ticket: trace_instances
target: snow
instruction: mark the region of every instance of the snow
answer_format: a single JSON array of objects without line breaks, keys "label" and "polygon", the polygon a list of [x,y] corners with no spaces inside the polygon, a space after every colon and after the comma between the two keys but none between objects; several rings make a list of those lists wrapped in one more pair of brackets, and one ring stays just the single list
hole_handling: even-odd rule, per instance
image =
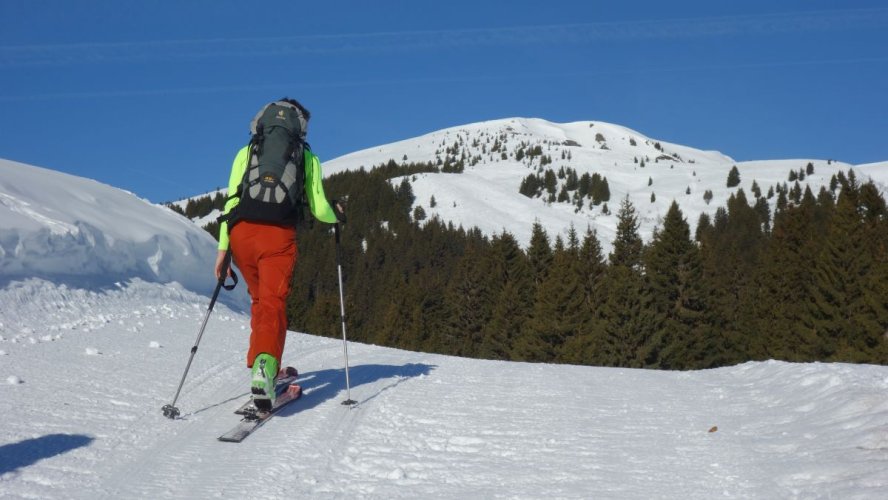
[{"label": "snow", "polygon": [[[712,370],[676,372],[476,360],[349,343],[351,397],[359,402],[353,409],[342,405],[346,392],[341,341],[290,331],[284,362],[298,367],[304,396],[239,445],[215,440],[237,422],[234,410],[248,398],[249,375],[244,359],[249,331],[242,286],[215,306],[177,404],[183,417],[169,421],[160,408],[171,402],[208,306],[215,243],[187,220],[108,185],[3,160],[0,164],[0,344],[0,484],[1,498],[243,498],[263,493],[266,498],[883,498],[888,488],[888,366],[758,361]],[[503,162],[498,168],[468,170],[463,176],[425,175],[444,180],[436,196],[442,209],[457,200],[454,216],[468,216],[467,195],[458,199],[461,177],[486,187],[491,205],[505,204],[488,230],[511,224],[508,215],[540,200],[513,201],[496,190],[497,177],[522,166]],[[553,127],[582,144],[588,124]],[[773,163],[739,164],[739,168],[765,177]],[[727,172],[713,174],[721,185]]]},{"label": "snow", "polygon": [[[0,428],[0,489],[11,498],[234,498],[251,496],[259,483],[271,498],[363,497],[376,498],[796,498],[880,498],[888,482],[885,459],[888,448],[888,367],[835,364],[794,364],[770,361],[695,372],[674,372],[485,361],[419,353],[350,343],[352,397],[360,403],[351,410],[341,404],[345,397],[341,341],[290,332],[286,360],[300,369],[305,396],[238,446],[215,440],[237,421],[232,411],[247,399],[248,375],[243,363],[249,319],[221,305],[213,313],[178,404],[183,419],[170,422],[159,409],[171,401],[208,299],[174,286],[136,281],[126,288],[88,296],[35,279],[0,292],[0,303],[29,299],[5,331],[62,332],[58,341],[33,343],[6,342],[10,354],[1,366],[10,378],[0,389],[0,411],[8,417]],[[44,320],[58,294],[81,303],[78,310],[60,311]],[[145,338],[155,339],[169,348],[152,350]],[[100,356],[76,356],[89,347],[102,351]]]}]

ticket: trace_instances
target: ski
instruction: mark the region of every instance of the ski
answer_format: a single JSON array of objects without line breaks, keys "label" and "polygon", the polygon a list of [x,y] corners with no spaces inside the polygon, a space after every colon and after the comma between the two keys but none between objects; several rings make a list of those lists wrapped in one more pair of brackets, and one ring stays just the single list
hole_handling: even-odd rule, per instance
[{"label": "ski", "polygon": [[237,443],[242,441],[288,404],[300,398],[302,393],[301,387],[295,384],[289,384],[282,394],[277,397],[271,411],[250,410],[246,410],[241,421],[230,430],[218,438],[220,441]]},{"label": "ski", "polygon": [[[275,383],[275,390],[277,397],[280,397],[287,388],[298,379],[298,371],[293,367],[288,367],[282,369]],[[240,407],[234,411],[235,414],[242,415],[258,411],[251,398]]]}]

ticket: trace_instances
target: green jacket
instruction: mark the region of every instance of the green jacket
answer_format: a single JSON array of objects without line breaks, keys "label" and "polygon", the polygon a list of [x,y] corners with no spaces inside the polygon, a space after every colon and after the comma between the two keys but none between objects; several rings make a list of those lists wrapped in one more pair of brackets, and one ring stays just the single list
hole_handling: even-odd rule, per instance
[{"label": "green jacket", "polygon": [[[319,158],[306,148],[305,153],[305,193],[308,200],[310,209],[314,217],[319,221],[332,224],[337,221],[334,210],[327,200],[323,190],[321,165]],[[236,193],[246,170],[249,153],[249,146],[245,146],[236,155],[232,167],[228,185],[228,194]],[[220,225],[218,250],[228,250],[229,244],[228,223],[224,220]],[[235,197],[228,199],[225,205],[224,214],[228,214],[239,202],[239,198]]]}]

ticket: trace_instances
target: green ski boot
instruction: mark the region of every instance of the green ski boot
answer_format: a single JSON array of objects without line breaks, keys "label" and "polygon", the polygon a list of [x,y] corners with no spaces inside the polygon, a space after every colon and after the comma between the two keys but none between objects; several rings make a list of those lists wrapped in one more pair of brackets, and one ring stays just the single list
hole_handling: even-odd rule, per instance
[{"label": "green ski boot", "polygon": [[276,398],[275,387],[275,378],[278,373],[279,363],[274,357],[266,353],[261,353],[255,358],[252,369],[251,391],[253,395],[253,401],[257,409],[261,411],[270,411],[274,404]]}]

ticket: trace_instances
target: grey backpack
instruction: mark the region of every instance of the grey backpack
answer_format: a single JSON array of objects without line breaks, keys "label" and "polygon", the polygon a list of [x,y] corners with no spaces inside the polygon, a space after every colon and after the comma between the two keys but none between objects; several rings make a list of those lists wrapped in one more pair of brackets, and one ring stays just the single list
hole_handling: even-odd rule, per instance
[{"label": "grey backpack", "polygon": [[233,196],[240,199],[238,205],[228,213],[229,229],[238,221],[247,220],[295,225],[301,220],[304,194],[304,158],[308,145],[304,140],[307,128],[307,120],[298,106],[282,100],[268,104],[256,115],[251,124],[251,136],[247,166],[242,182]]}]

